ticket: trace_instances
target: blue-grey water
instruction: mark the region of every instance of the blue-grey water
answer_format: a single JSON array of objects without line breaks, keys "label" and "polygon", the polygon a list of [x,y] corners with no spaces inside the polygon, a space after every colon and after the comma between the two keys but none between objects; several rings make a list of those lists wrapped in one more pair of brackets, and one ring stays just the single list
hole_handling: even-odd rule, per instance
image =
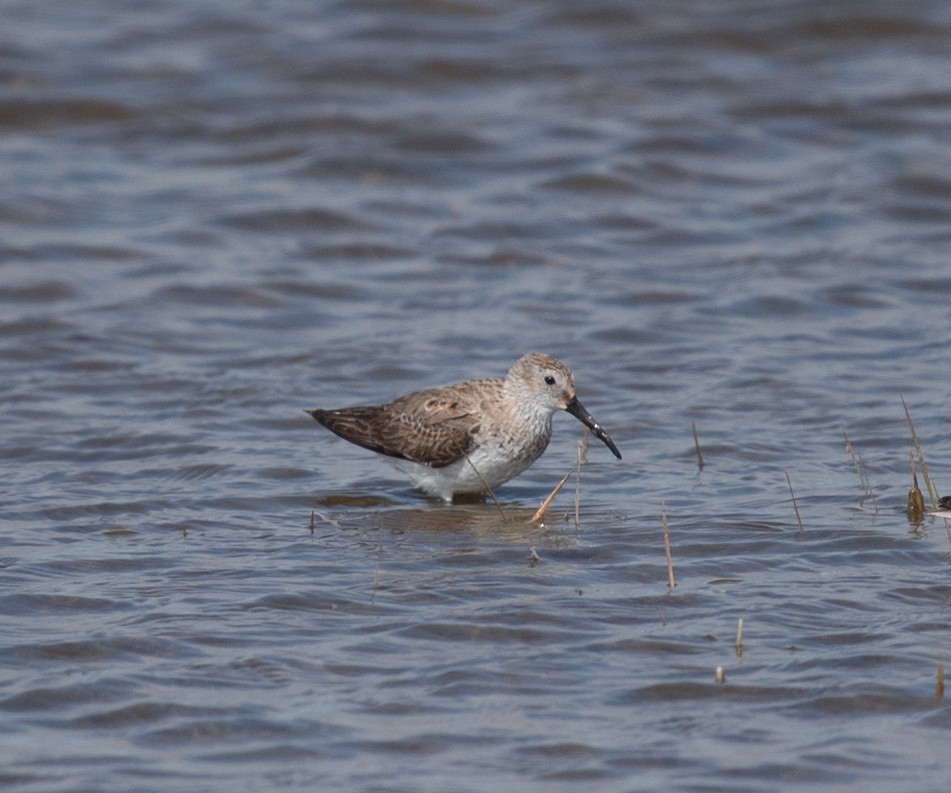
[{"label": "blue-grey water", "polygon": [[[946,791],[950,774],[951,702],[936,691],[940,663],[951,664],[951,539],[942,519],[906,516],[912,443],[901,400],[911,412],[937,492],[951,491],[951,6],[943,0],[618,2],[463,0],[11,2],[0,10],[0,788],[21,793],[152,791],[730,791]],[[365,403],[472,376],[498,376],[530,349],[555,354],[573,367],[581,398],[625,454],[618,462],[597,442],[540,527],[525,520],[575,460],[581,424],[558,414],[552,447],[530,471],[497,491],[501,506],[435,504],[417,494],[386,461],[329,435],[301,410]],[[666,515],[677,587],[668,590],[661,516]]]}]

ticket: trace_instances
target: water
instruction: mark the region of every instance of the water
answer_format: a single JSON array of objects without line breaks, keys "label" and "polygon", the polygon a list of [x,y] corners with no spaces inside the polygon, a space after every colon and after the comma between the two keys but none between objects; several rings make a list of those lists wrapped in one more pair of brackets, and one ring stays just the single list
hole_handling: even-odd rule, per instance
[{"label": "water", "polygon": [[[0,783],[11,791],[262,790],[944,791],[949,705],[935,696],[937,662],[951,650],[948,534],[942,520],[906,518],[910,439],[900,400],[907,400],[939,491],[949,480],[946,355],[951,341],[951,124],[946,2],[423,3],[167,2],[5,4],[0,47],[0,395],[0,566]],[[614,437],[624,461],[593,445],[581,478],[579,526],[570,482],[540,528],[523,522],[574,460],[579,424],[557,415],[553,445],[533,469],[499,490],[505,522],[493,504],[449,507],[420,498],[388,464],[323,432],[301,409],[355,404],[472,376],[495,376],[533,348],[560,356],[574,369],[582,401]],[[660,513],[668,517],[677,588],[667,591]],[[842,433],[862,456],[874,498],[864,493]],[[706,465],[699,472],[690,427],[695,422]],[[738,619],[745,620],[742,654],[733,649]]]}]

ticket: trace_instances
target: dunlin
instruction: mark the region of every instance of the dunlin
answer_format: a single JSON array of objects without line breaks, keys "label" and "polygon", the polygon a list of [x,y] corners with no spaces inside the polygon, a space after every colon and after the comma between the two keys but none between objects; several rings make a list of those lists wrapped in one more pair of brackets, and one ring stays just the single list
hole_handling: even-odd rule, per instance
[{"label": "dunlin", "polygon": [[410,393],[385,404],[332,410],[306,410],[322,425],[347,441],[388,456],[426,493],[451,502],[454,496],[484,493],[485,485],[496,487],[528,469],[546,449],[551,436],[551,418],[555,411],[563,410],[575,416],[620,459],[621,454],[609,436],[577,399],[572,373],[562,362],[546,354],[528,353],[516,361],[504,378],[479,379]]}]

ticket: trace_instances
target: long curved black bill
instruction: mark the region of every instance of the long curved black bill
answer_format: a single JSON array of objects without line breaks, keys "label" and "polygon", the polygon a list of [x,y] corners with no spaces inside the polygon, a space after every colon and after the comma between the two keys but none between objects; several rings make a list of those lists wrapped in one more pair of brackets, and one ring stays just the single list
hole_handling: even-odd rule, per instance
[{"label": "long curved black bill", "polygon": [[617,448],[608,434],[595,420],[575,396],[568,404],[565,408],[566,411],[577,418],[590,429],[592,433],[604,443],[612,452],[617,459],[621,459],[621,455]]}]

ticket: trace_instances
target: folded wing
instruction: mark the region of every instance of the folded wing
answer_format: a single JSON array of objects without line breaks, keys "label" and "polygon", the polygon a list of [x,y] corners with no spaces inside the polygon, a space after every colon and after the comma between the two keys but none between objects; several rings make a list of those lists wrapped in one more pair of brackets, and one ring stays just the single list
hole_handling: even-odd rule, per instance
[{"label": "folded wing", "polygon": [[348,441],[381,454],[425,464],[438,468],[447,466],[468,454],[474,446],[474,435],[478,432],[480,425],[475,413],[454,389],[442,388],[435,390],[409,394],[385,405],[356,407],[337,410],[317,410],[307,411],[323,426]]}]

